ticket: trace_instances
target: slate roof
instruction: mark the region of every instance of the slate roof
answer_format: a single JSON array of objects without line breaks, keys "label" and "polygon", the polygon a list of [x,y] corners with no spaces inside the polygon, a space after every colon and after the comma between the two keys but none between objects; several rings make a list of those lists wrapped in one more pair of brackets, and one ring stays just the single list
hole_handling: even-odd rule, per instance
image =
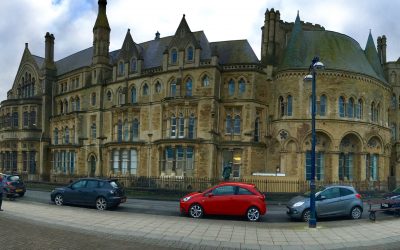
[{"label": "slate roof", "polygon": [[[259,63],[259,60],[247,40],[225,41],[209,43],[203,31],[193,32],[193,34],[201,48],[201,54],[200,56],[201,60],[211,59],[212,50],[216,50],[219,57],[220,64],[252,63]],[[148,41],[140,44],[136,44],[139,53],[142,53],[144,61],[144,69],[162,66],[163,56],[164,52],[172,40],[174,36],[170,36]],[[56,60],[57,74],[62,75],[79,68],[92,65],[93,47],[90,47],[57,61]],[[117,50],[110,52],[110,64],[116,64],[120,50]]]},{"label": "slate roof", "polygon": [[37,55],[32,55],[33,58],[37,64],[39,68],[41,68],[43,64],[45,59],[43,57],[35,56]]}]

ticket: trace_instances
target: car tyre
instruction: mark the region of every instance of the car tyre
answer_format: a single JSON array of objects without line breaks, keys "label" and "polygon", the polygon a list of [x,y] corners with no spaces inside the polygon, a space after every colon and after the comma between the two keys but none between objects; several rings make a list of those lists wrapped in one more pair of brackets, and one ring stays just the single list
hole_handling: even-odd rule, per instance
[{"label": "car tyre", "polygon": [[260,213],[258,208],[256,207],[250,207],[247,211],[246,216],[248,220],[254,222],[260,220]]},{"label": "car tyre", "polygon": [[360,219],[362,216],[362,209],[358,206],[356,206],[352,208],[350,212],[350,215],[351,219]]},{"label": "car tyre", "polygon": [[311,212],[310,209],[305,209],[303,212],[301,217],[302,221],[307,222],[309,221],[311,216]]},{"label": "car tyre", "polygon": [[106,210],[108,207],[107,201],[104,197],[100,197],[96,199],[96,208],[99,210]]},{"label": "car tyre", "polygon": [[17,194],[20,196],[18,197],[23,197],[25,193],[26,192],[24,192]]},{"label": "car tyre", "polygon": [[54,199],[55,204],[59,206],[61,206],[65,203],[64,202],[62,194],[57,194]]},{"label": "car tyre", "polygon": [[202,207],[198,204],[194,204],[192,205],[191,205],[189,209],[189,213],[190,217],[195,218],[200,218],[204,215],[204,211]]}]

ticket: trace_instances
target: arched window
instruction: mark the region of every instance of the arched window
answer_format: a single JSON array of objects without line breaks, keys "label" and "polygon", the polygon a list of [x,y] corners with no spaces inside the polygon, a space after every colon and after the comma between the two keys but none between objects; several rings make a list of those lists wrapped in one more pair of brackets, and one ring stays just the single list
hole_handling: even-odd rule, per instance
[{"label": "arched window", "polygon": [[171,62],[172,64],[176,64],[177,62],[177,58],[178,60],[177,55],[177,51],[176,49],[172,49],[171,52]]},{"label": "arched window", "polygon": [[147,96],[149,93],[149,88],[146,82],[143,87],[142,95],[145,96]]},{"label": "arched window", "polygon": [[339,115],[341,117],[345,117],[345,101],[343,96],[340,96],[338,101]]},{"label": "arched window", "polygon": [[73,113],[76,109],[76,104],[74,99],[72,98],[70,100],[71,106],[71,110]]},{"label": "arched window", "polygon": [[379,122],[381,118],[380,115],[381,111],[380,110],[380,104],[378,104],[375,110],[376,110],[376,115],[375,115],[377,123],[378,122]]},{"label": "arched window", "polygon": [[235,91],[235,83],[233,79],[231,79],[228,83],[228,93],[230,96],[234,95]]},{"label": "arched window", "polygon": [[186,82],[186,96],[192,96],[192,79],[190,78],[188,78]]},{"label": "arched window", "polygon": [[285,115],[285,104],[284,99],[281,95],[279,98],[279,116],[282,117]]},{"label": "arched window", "polygon": [[118,142],[122,142],[123,125],[121,120],[119,118],[117,125],[117,140]]},{"label": "arched window", "polygon": [[139,123],[138,119],[135,118],[132,123],[132,140],[134,141],[138,140],[139,136]]},{"label": "arched window", "polygon": [[358,99],[358,102],[356,107],[355,116],[358,119],[362,119],[363,107],[363,103],[362,99]]},{"label": "arched window", "polygon": [[118,74],[119,76],[123,76],[124,74],[124,62],[120,61],[122,62],[119,62],[118,67]]},{"label": "arched window", "polygon": [[65,129],[65,144],[69,144],[70,140],[69,128],[67,126]]},{"label": "arched window", "polygon": [[238,83],[239,85],[238,87],[239,91],[239,95],[243,95],[245,93],[246,85],[245,87],[245,82],[243,78],[241,78]]},{"label": "arched window", "polygon": [[63,114],[64,112],[64,106],[62,101],[61,100],[59,104],[60,110],[60,114]]},{"label": "arched window", "polygon": [[179,136],[178,134],[179,138],[183,138],[185,134],[184,131],[185,133],[184,129],[185,131],[185,121],[184,117],[182,113],[180,113],[179,116],[178,124],[180,125],[178,126]]},{"label": "arched window", "polygon": [[137,70],[137,60],[135,57],[131,59],[130,66],[130,72],[136,72]]},{"label": "arched window", "polygon": [[125,104],[125,95],[122,88],[120,90],[119,88],[118,95],[118,104],[121,105]]},{"label": "arched window", "polygon": [[288,95],[287,100],[287,116],[292,116],[292,96],[290,95]]},{"label": "arched window", "polygon": [[320,116],[324,116],[326,115],[327,99],[326,95],[321,95],[320,100],[320,110],[319,114]]},{"label": "arched window", "polygon": [[238,135],[239,133],[240,135],[241,127],[241,123],[240,116],[238,115],[236,115],[234,121],[234,134]]},{"label": "arched window", "polygon": [[26,110],[23,114],[23,126],[25,127],[29,126],[29,114]]},{"label": "arched window", "polygon": [[202,86],[205,87],[209,86],[209,79],[208,75],[204,75],[202,79]]},{"label": "arched window", "polygon": [[75,100],[76,104],[76,111],[80,111],[80,98],[78,97],[77,96]]},{"label": "arched window", "polygon": [[12,127],[17,128],[18,126],[18,122],[19,124],[18,119],[18,112],[13,112],[12,117]]},{"label": "arched window", "polygon": [[259,142],[260,130],[260,119],[258,116],[255,121],[254,130],[254,142]]},{"label": "arched window", "polygon": [[58,145],[58,143],[59,133],[58,128],[55,128],[53,133],[54,141],[54,145]]},{"label": "arched window", "polygon": [[347,115],[349,118],[353,118],[354,110],[354,100],[353,98],[349,98],[349,100],[347,106]]},{"label": "arched window", "polygon": [[177,123],[175,115],[172,115],[170,121],[171,126],[170,135],[171,138],[175,138],[176,136]]},{"label": "arched window", "polygon": [[96,93],[92,93],[91,98],[91,102],[92,106],[96,105]]},{"label": "arched window", "polygon": [[226,118],[226,129],[225,129],[227,134],[232,134],[232,120],[231,115],[227,115]]},{"label": "arched window", "polygon": [[176,80],[173,80],[170,85],[170,97],[175,97],[176,95],[176,86],[177,88],[176,84]]},{"label": "arched window", "polygon": [[65,113],[68,113],[69,112],[68,101],[65,100],[64,103],[64,109]]},{"label": "arched window", "polygon": [[[107,100],[110,101],[112,100],[112,94],[110,90],[108,91],[107,92]],[[94,105],[93,102],[93,100],[92,101],[92,105]],[[92,97],[93,99],[93,94],[92,93]],[[95,96],[95,93],[94,94]],[[95,101],[94,102],[95,104]]]},{"label": "arched window", "polygon": [[392,123],[390,129],[391,127],[391,138],[392,140],[396,140],[397,136],[396,133],[396,127],[397,129],[396,123]]},{"label": "arched window", "polygon": [[137,103],[136,89],[137,88],[133,87],[131,89],[131,102],[132,104]]},{"label": "arched window", "polygon": [[394,93],[392,94],[391,107],[392,109],[396,109],[397,107],[397,99],[395,94]]},{"label": "arched window", "polygon": [[195,124],[195,118],[194,114],[191,114],[189,118],[188,131],[188,138],[192,139],[194,138]]},{"label": "arched window", "polygon": [[375,103],[373,102],[372,101],[370,111],[371,115],[371,119],[372,121],[376,121],[376,114]]},{"label": "arched window", "polygon": [[162,89],[162,88],[161,84],[158,80],[155,85],[155,91],[156,93],[160,93]]},{"label": "arched window", "polygon": [[128,141],[129,139],[129,124],[127,120],[124,121],[123,130],[123,137],[124,141]]},{"label": "arched window", "polygon": [[191,46],[189,46],[187,50],[187,60],[189,61],[193,61],[194,56],[193,47]]}]

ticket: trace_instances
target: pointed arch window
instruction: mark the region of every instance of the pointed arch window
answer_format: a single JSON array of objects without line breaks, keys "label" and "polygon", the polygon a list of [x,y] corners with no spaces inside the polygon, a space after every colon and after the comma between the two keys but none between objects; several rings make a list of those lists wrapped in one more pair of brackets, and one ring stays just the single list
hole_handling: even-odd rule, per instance
[{"label": "pointed arch window", "polygon": [[254,142],[259,142],[260,130],[260,119],[258,116],[255,121],[254,128]]},{"label": "pointed arch window", "polygon": [[135,57],[131,59],[130,66],[130,72],[132,73],[137,71],[137,60]]},{"label": "pointed arch window", "polygon": [[91,98],[91,102],[92,106],[95,106],[96,104],[96,93],[92,93]]},{"label": "pointed arch window", "polygon": [[239,85],[238,87],[239,91],[239,95],[243,95],[244,94],[246,89],[245,80],[242,78],[241,78],[238,83]]},{"label": "pointed arch window", "polygon": [[345,100],[343,96],[340,96],[338,101],[339,115],[341,117],[345,117]]},{"label": "pointed arch window", "polygon": [[371,115],[371,119],[373,122],[376,121],[376,112],[375,103],[373,102],[372,101],[370,111]]},{"label": "pointed arch window", "polygon": [[121,120],[119,118],[117,125],[117,140],[118,142],[122,142],[123,130],[123,125]]},{"label": "pointed arch window", "polygon": [[204,75],[202,79],[202,86],[204,87],[208,87],[209,85],[209,79],[208,75]]},{"label": "pointed arch window", "polygon": [[396,127],[397,129],[396,123],[392,123],[390,128],[391,130],[391,138],[392,140],[396,140],[397,137],[396,132]]},{"label": "pointed arch window", "polygon": [[324,116],[326,115],[327,99],[326,95],[321,95],[320,100],[320,110],[319,114],[320,116]]},{"label": "pointed arch window", "polygon": [[239,115],[236,115],[234,121],[234,134],[236,135],[240,135],[241,129],[241,120]]},{"label": "pointed arch window", "polygon": [[362,119],[363,107],[363,103],[362,99],[358,99],[358,101],[356,107],[355,114],[355,118],[360,119]]},{"label": "pointed arch window", "polygon": [[119,62],[118,67],[118,74],[119,76],[123,76],[124,74],[124,62],[120,61],[122,62]]},{"label": "pointed arch window", "polygon": [[132,104],[137,103],[136,89],[137,88],[133,87],[131,89],[131,102]]},{"label": "pointed arch window", "polygon": [[194,57],[194,51],[192,46],[189,46],[187,50],[187,60],[189,61],[193,61]]},{"label": "pointed arch window", "polygon": [[194,138],[195,128],[195,118],[194,114],[191,114],[189,118],[188,131],[188,138],[192,139]]},{"label": "pointed arch window", "polygon": [[170,131],[170,136],[171,138],[175,138],[176,136],[177,125],[177,121],[175,116],[174,113],[171,117],[170,122],[171,126]]},{"label": "pointed arch window", "polygon": [[34,110],[33,109],[30,113],[30,125],[33,126],[37,126],[36,121],[36,111]]},{"label": "pointed arch window", "polygon": [[285,115],[285,104],[284,99],[281,95],[279,98],[279,116],[282,117]]},{"label": "pointed arch window", "polygon": [[127,120],[125,120],[123,126],[123,139],[124,141],[128,141],[129,139],[129,124]]},{"label": "pointed arch window", "polygon": [[118,94],[118,104],[121,105],[125,104],[125,95],[123,89],[119,89]]},{"label": "pointed arch window", "polygon": [[171,52],[171,62],[172,64],[176,64],[178,59],[177,51],[176,49],[172,49]]},{"label": "pointed arch window", "polygon": [[76,104],[76,111],[80,111],[80,98],[78,97],[77,96],[75,100]]},{"label": "pointed arch window", "polygon": [[94,121],[91,126],[91,135],[92,139],[96,139],[97,135],[97,129],[96,124]]},{"label": "pointed arch window", "polygon": [[347,106],[347,117],[352,118],[353,118],[354,110],[354,100],[353,98],[349,98],[349,100]]},{"label": "pointed arch window", "polygon": [[69,112],[68,101],[65,100],[64,105],[64,112],[67,113]]},{"label": "pointed arch window", "polygon": [[148,96],[149,94],[149,88],[146,82],[143,87],[142,94],[144,96]]},{"label": "pointed arch window", "polygon": [[[108,91],[107,92],[107,100],[110,101],[112,100],[112,94],[110,90]],[[93,99],[92,102],[93,103]],[[93,105],[95,104],[91,104]]]},{"label": "pointed arch window", "polygon": [[291,95],[288,95],[287,100],[287,116],[292,116],[292,105],[293,99]]},{"label": "pointed arch window", "polygon": [[180,113],[179,116],[178,124],[180,125],[178,126],[179,136],[178,134],[179,138],[184,138],[185,132],[184,134],[185,130],[184,132],[185,128],[185,121],[184,117],[182,113]]},{"label": "pointed arch window", "polygon": [[138,119],[135,118],[132,123],[132,140],[134,141],[138,140],[139,136],[139,123]]},{"label": "pointed arch window", "polygon": [[192,96],[192,79],[190,78],[188,78],[186,82],[186,96]]},{"label": "pointed arch window", "polygon": [[376,114],[375,116],[376,118],[376,122],[379,122],[380,120],[380,104],[378,104],[375,110]]},{"label": "pointed arch window", "polygon": [[162,86],[160,82],[158,80],[155,85],[155,91],[156,93],[160,93],[162,89]]},{"label": "pointed arch window", "polygon": [[229,96],[230,96],[234,95],[235,91],[235,83],[233,79],[231,79],[230,81],[229,79],[228,86],[228,92]]},{"label": "pointed arch window", "polygon": [[173,80],[170,85],[170,97],[175,97],[176,95],[177,89],[176,80]]},{"label": "pointed arch window", "polygon": [[18,119],[19,121],[18,116],[18,112],[13,112],[12,117],[12,127],[17,128],[18,126],[18,122],[19,124]]},{"label": "pointed arch window", "polygon": [[397,98],[395,94],[393,92],[391,102],[391,107],[392,109],[396,109],[397,107]]}]

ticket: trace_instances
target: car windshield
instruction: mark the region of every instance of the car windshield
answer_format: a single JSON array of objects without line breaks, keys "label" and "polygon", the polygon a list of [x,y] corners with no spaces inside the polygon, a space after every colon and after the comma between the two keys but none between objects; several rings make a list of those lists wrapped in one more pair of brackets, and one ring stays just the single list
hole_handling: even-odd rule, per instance
[{"label": "car windshield", "polygon": [[[322,186],[320,186],[316,188],[315,192],[315,196],[320,195],[318,194],[327,188],[323,186]],[[310,195],[310,191],[305,192],[302,196],[307,197],[311,196]]]},{"label": "car windshield", "polygon": [[395,193],[400,193],[400,187],[398,187],[391,192]]},{"label": "car windshield", "polygon": [[7,179],[10,181],[17,181],[21,178],[18,176],[9,176]]}]

